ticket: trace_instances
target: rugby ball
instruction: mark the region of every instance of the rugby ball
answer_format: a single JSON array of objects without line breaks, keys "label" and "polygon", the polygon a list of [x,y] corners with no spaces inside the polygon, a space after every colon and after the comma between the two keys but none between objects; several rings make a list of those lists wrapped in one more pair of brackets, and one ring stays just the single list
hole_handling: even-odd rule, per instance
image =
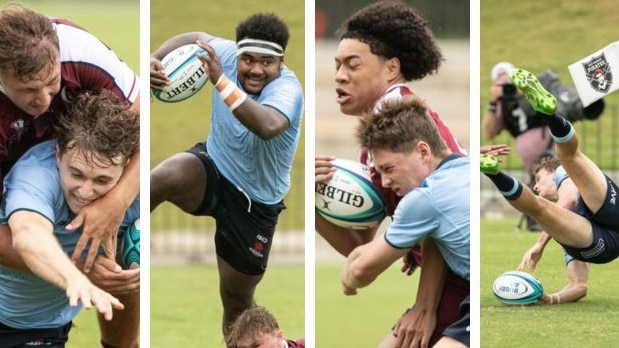
[{"label": "rugby ball", "polygon": [[205,51],[195,44],[188,44],[175,49],[169,53],[161,60],[165,73],[170,80],[168,85],[166,85],[162,91],[153,89],[152,92],[154,97],[163,102],[178,102],[186,99],[196,94],[207,82],[209,78],[203,65],[195,54],[205,54]]},{"label": "rugby ball", "polygon": [[139,218],[128,227],[123,236],[122,243],[122,252],[121,256],[124,267],[127,269],[139,268],[140,262],[140,220]]},{"label": "rugby ball", "polygon": [[373,227],[382,221],[386,214],[385,207],[378,190],[371,181],[369,170],[366,166],[358,162],[342,159],[336,159],[331,162],[336,169],[331,179],[325,183],[316,183],[315,188],[315,208],[325,219],[340,227],[356,229],[364,229]]},{"label": "rugby ball", "polygon": [[508,271],[497,277],[493,284],[493,292],[495,297],[504,304],[509,305],[527,305],[535,303],[541,299],[543,292],[543,288],[541,282],[528,273],[520,271]]}]

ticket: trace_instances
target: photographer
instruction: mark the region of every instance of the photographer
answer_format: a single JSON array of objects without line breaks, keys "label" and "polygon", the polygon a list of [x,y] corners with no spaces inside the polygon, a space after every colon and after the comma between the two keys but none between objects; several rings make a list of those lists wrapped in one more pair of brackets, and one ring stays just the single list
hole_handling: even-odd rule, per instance
[{"label": "photographer", "polygon": [[[523,94],[509,81],[508,72],[515,68],[513,64],[506,62],[499,62],[492,68],[491,73],[492,84],[490,98],[483,121],[483,132],[485,139],[491,140],[500,134],[503,129],[507,130],[515,139],[515,147],[526,171],[530,176],[530,183],[533,182],[532,168],[542,157],[553,154],[552,149],[552,140],[549,134],[546,118],[540,117],[526,101]],[[572,122],[584,119],[597,119],[601,114],[604,108],[604,101],[600,100],[584,108],[575,88],[563,85],[554,71],[549,70],[536,76],[543,87],[553,94],[557,99],[558,104],[557,111]],[[540,231],[535,221],[527,217],[527,228],[531,231]]]}]

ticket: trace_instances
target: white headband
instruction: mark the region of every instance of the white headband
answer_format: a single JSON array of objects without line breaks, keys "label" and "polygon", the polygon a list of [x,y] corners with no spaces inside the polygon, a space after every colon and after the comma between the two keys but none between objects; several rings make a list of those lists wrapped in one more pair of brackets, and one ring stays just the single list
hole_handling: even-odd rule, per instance
[{"label": "white headband", "polygon": [[282,47],[278,44],[273,42],[254,39],[243,39],[237,43],[238,50],[236,55],[238,56],[246,52],[258,53],[271,55],[275,56],[280,57],[284,56],[284,51]]}]

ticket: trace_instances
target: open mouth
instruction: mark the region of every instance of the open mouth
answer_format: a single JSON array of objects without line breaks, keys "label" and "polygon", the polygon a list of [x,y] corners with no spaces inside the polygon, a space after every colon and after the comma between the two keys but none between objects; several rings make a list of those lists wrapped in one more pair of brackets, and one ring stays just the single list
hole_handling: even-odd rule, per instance
[{"label": "open mouth", "polygon": [[349,94],[344,90],[340,88],[337,88],[336,91],[336,102],[340,104],[342,104],[346,102],[350,99],[350,94]]}]

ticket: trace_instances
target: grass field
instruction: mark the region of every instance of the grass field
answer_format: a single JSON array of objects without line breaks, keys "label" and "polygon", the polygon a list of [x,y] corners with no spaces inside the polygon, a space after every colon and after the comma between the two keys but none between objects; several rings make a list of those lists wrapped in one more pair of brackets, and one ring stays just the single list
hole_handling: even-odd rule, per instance
[{"label": "grass field", "polygon": [[[619,39],[616,26],[616,0],[603,0],[592,3],[584,1],[564,1],[558,0],[538,1],[526,0],[515,3],[509,0],[482,0],[480,14],[480,68],[481,80],[480,101],[482,117],[489,97],[490,85],[490,71],[494,64],[500,61],[507,61],[536,73],[551,69],[556,71],[564,84],[574,86],[568,70],[569,65]],[[614,93],[605,98],[607,109],[599,120],[601,126],[598,134],[595,122],[579,122],[577,131],[581,134],[588,133],[587,153],[603,167],[616,169],[619,165],[616,142],[619,120],[611,118],[610,106],[619,107],[619,93]],[[506,131],[499,139],[495,139],[492,143],[510,142],[510,136]],[[517,156],[510,156],[515,168],[521,168],[521,163]],[[482,145],[489,142],[482,140]],[[616,118],[619,114],[615,108]]]},{"label": "grass field", "polygon": [[400,263],[396,263],[378,278],[369,286],[360,290],[356,296],[345,296],[342,291],[340,277],[343,261],[342,257],[342,263],[332,264],[317,264],[315,274],[315,319],[316,347],[375,347],[389,331],[395,322],[412,303],[415,297],[419,273],[415,272],[412,276],[408,277],[399,272]]},{"label": "grass field", "polygon": [[[615,347],[617,342],[616,329],[619,325],[619,298],[615,279],[619,278],[619,272],[615,263],[591,266],[588,296],[576,303],[550,306],[504,306],[495,299],[492,293],[492,283],[499,274],[516,268],[520,262],[523,254],[537,240],[538,234],[529,232],[514,232],[514,227],[517,223],[517,219],[495,220],[481,219],[481,284],[480,288],[481,318],[481,347]],[[558,243],[550,242],[534,275],[541,281],[546,293],[556,292],[567,283],[563,252]]]},{"label": "grass field", "polygon": [[[181,266],[177,267],[153,267],[151,271],[152,276],[151,289],[151,348],[186,347],[205,347],[214,348],[223,347],[220,325],[221,321],[222,309],[218,294],[217,268],[204,266]],[[256,293],[256,302],[266,307],[275,315],[287,338],[299,338],[304,336],[304,267],[279,267],[269,268]]]},{"label": "grass field", "polygon": [[[168,38],[180,33],[190,31],[204,31],[212,35],[235,40],[235,26],[251,14],[261,12],[275,12],[288,24],[291,35],[285,57],[285,64],[295,73],[304,87],[304,68],[305,54],[304,25],[305,21],[304,2],[299,0],[282,2],[274,0],[255,2],[236,0],[221,2],[207,2],[195,0],[185,1],[182,7],[173,2],[153,0],[151,4],[151,50],[154,50]],[[185,150],[196,143],[205,140],[209,130],[211,86],[210,82],[199,94],[192,98],[179,103],[169,104],[158,102],[151,104],[151,140],[150,145],[151,167],[173,154]],[[288,208],[281,214],[278,229],[284,231],[293,229],[298,230],[303,229],[304,199],[304,163],[305,133],[303,124],[302,133],[291,176],[292,187],[285,201]],[[151,215],[152,232],[168,229],[203,230],[213,226],[211,219],[190,219],[169,204],[164,204]]]},{"label": "grass field", "polygon": [[[102,2],[94,1],[65,0],[61,1],[55,0],[26,0],[19,3],[39,12],[52,16],[66,18],[85,28],[109,46],[137,72],[139,65],[139,0],[114,0]],[[92,311],[83,311],[74,321],[75,326],[71,332],[71,338],[66,348],[98,347],[99,341],[99,332],[96,320],[96,314]],[[3,6],[8,1],[1,1]]]}]

